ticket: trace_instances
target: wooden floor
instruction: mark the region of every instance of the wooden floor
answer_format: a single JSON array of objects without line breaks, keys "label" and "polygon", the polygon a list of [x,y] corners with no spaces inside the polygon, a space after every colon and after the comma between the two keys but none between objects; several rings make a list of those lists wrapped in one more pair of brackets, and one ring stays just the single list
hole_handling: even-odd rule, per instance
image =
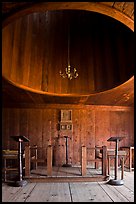
[{"label": "wooden floor", "polygon": [[[21,187],[14,187],[10,186],[6,183],[2,183],[2,202],[134,202],[134,171],[130,172],[126,171],[124,173],[124,185],[118,186],[108,185],[107,181],[95,182],[28,182],[27,186]],[[72,169],[69,168],[69,174],[67,171],[67,176],[71,175]],[[114,178],[114,171],[111,171],[111,175],[110,178]],[[62,172],[66,175],[66,171]],[[46,173],[43,170],[42,174]]]},{"label": "wooden floor", "polygon": [[107,176],[103,176],[102,174],[102,170],[100,169],[90,168],[92,167],[88,166],[87,169],[86,175],[82,176],[81,171],[81,166],[63,167],[57,167],[53,166],[53,168],[51,176],[47,176],[47,167],[38,167],[38,169],[36,170],[31,170],[31,172],[30,176],[24,178],[28,180],[26,181],[35,182],[84,182],[101,181],[105,181],[107,178]]},{"label": "wooden floor", "polygon": [[[52,175],[54,177],[66,177],[70,176],[74,177],[81,176],[81,166],[64,167],[58,166],[60,167],[53,166]],[[33,169],[32,171],[31,169],[31,176],[33,176],[33,177],[37,175],[40,176],[47,176],[47,167],[43,167],[39,166],[37,170]],[[93,176],[97,176],[102,174],[101,168],[100,168],[96,170],[95,168],[88,165],[87,168],[86,176],[90,176],[89,177]]]}]

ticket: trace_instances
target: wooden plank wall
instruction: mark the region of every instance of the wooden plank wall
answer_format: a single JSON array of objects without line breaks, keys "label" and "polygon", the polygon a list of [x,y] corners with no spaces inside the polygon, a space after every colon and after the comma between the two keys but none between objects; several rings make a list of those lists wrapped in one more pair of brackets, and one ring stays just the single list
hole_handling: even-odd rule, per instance
[{"label": "wooden plank wall", "polygon": [[[87,106],[90,108],[79,108],[78,109],[76,105],[72,110],[72,114],[73,130],[72,138],[68,140],[69,150],[69,159],[71,163],[76,165],[80,164],[81,145],[84,145],[88,147],[100,146],[105,145],[112,149],[115,145],[113,142],[107,142],[107,139],[112,136],[125,136],[126,138],[119,143],[119,146],[130,145],[134,146],[134,113],[133,109],[129,108],[120,108],[112,107],[112,108],[100,106]],[[53,165],[62,165],[65,161],[65,140],[62,136],[64,135],[59,136],[58,126],[60,109],[56,108],[7,108],[3,108],[2,117],[2,141],[3,149],[17,149],[17,144],[9,137],[12,135],[24,135],[30,139],[30,145],[36,145],[39,147],[44,147],[44,152],[41,153],[46,157],[46,152],[48,144],[52,143],[53,147]]]}]

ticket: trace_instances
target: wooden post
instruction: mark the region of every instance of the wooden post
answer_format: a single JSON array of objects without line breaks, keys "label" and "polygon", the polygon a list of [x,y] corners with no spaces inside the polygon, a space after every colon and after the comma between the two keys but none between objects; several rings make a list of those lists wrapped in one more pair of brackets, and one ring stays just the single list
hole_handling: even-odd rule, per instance
[{"label": "wooden post", "polygon": [[47,148],[47,175],[50,176],[52,175],[52,147],[50,144]]},{"label": "wooden post", "polygon": [[98,149],[97,151],[97,146],[95,146],[95,169],[98,169],[99,165],[99,162],[96,161],[97,157],[97,153]]},{"label": "wooden post", "polygon": [[86,167],[87,163],[86,152],[86,147],[84,146],[82,146],[81,153],[81,170],[82,176],[86,175]]},{"label": "wooden post", "polygon": [[110,175],[110,156],[108,156],[108,175]]},{"label": "wooden post", "polygon": [[102,150],[103,148],[102,153],[102,175],[107,176],[107,147],[106,146],[102,146]]},{"label": "wooden post", "polygon": [[121,176],[122,181],[124,177],[124,155],[121,160],[121,167],[122,169]]},{"label": "wooden post", "polygon": [[25,176],[30,176],[30,146],[27,146],[26,144],[25,149]]},{"label": "wooden post", "polygon": [[36,170],[38,167],[38,161],[37,163],[38,159],[38,149],[37,145],[34,145],[33,150],[34,148],[35,156],[34,154],[35,158],[35,166],[34,164]]},{"label": "wooden post", "polygon": [[129,151],[129,168],[131,172],[132,170],[132,150],[130,146]]}]

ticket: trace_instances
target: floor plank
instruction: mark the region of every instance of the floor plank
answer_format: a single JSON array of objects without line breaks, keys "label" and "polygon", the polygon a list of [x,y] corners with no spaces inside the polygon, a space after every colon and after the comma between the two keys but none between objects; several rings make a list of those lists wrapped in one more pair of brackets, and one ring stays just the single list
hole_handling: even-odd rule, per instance
[{"label": "floor plank", "polygon": [[102,201],[108,202],[112,202],[112,200],[110,198],[101,187],[97,182],[87,182],[85,183],[72,183],[70,184],[72,197],[73,202],[104,202]]},{"label": "floor plank", "polygon": [[16,188],[11,186],[6,185],[8,184],[3,184],[2,187],[2,202],[5,202],[10,201],[14,198],[17,193],[21,191],[21,187]]},{"label": "floor plank", "polygon": [[119,193],[119,189],[118,188],[122,189],[121,190],[122,192],[124,188],[121,187],[123,186],[119,186],[117,187],[110,185],[108,185],[105,183],[99,185],[102,187],[102,188],[110,198],[113,202],[129,202],[129,199],[128,199],[121,194],[123,193]]},{"label": "floor plank", "polygon": [[14,195],[10,200],[10,202],[26,202],[26,199],[29,198],[30,194],[31,196],[31,193],[34,189],[36,185],[36,183],[28,183],[30,184],[25,186],[22,188],[21,186],[20,190],[21,191],[19,191],[15,194]]},{"label": "floor plank", "polygon": [[35,188],[31,194],[26,200],[25,202],[71,202],[71,199],[69,189],[68,183],[37,183],[37,184]]},{"label": "floor plank", "polygon": [[52,183],[51,185],[51,183],[47,184],[43,183],[37,183],[35,187],[29,196],[25,201],[26,202],[47,202],[49,200],[50,194],[49,195],[51,188]]}]

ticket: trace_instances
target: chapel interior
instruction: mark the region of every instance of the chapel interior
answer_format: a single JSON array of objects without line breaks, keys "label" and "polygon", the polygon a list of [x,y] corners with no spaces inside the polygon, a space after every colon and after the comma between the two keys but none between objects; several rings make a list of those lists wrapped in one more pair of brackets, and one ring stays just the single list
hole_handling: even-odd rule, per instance
[{"label": "chapel interior", "polygon": [[[125,152],[124,160],[126,166],[131,169],[134,168],[134,57],[134,32],[132,14],[129,21],[124,18],[125,14],[119,17],[118,12],[114,14],[108,9],[102,10],[101,3],[92,4],[92,7],[86,6],[86,1],[83,8],[81,2],[70,4],[70,2],[56,3],[51,2],[45,3],[14,3],[10,4],[5,2],[3,6],[2,45],[2,136],[3,166],[3,180],[13,179],[18,165],[19,141],[16,136],[21,137],[21,159],[24,178],[30,178],[30,175],[45,176],[54,176],[53,172],[53,168],[62,167],[81,167],[81,172],[76,174],[85,176],[87,167],[101,169],[102,179],[107,177],[109,169],[107,158],[110,157],[110,150],[113,151],[113,157],[116,149],[115,141],[119,136],[118,150]],[[114,166],[114,162],[112,159],[110,166]],[[122,160],[118,159],[119,166]],[[61,177],[63,172],[58,172]],[[97,175],[95,180],[98,180]],[[130,150],[132,153],[130,157]]]}]

